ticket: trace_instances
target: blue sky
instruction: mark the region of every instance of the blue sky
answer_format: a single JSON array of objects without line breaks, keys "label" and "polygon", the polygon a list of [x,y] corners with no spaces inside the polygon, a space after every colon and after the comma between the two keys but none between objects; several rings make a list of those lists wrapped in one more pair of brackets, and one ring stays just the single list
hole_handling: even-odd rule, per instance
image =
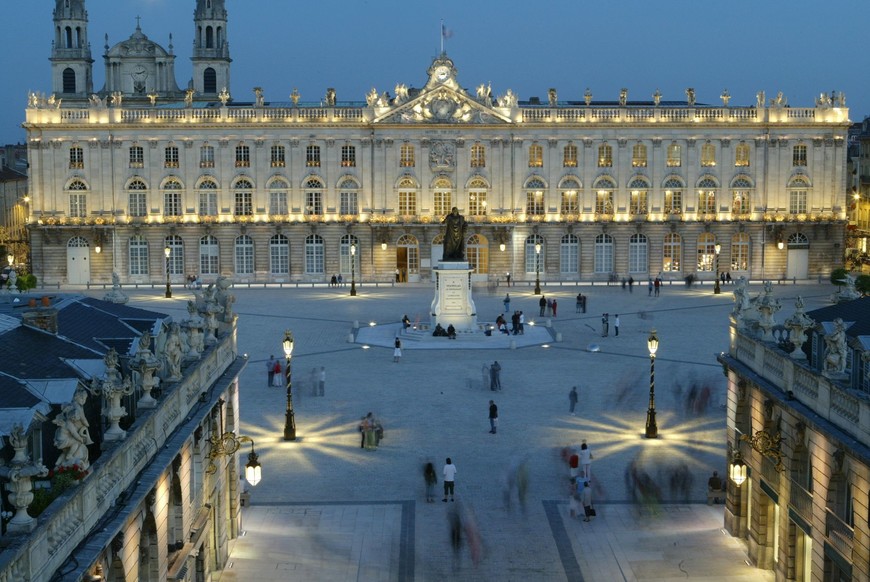
[{"label": "blue sky", "polygon": [[[339,100],[362,100],[371,87],[392,92],[396,82],[418,87],[424,85],[426,68],[439,51],[440,19],[455,34],[445,42],[447,51],[458,67],[460,83],[471,91],[481,82],[491,82],[495,96],[510,88],[523,100],[536,95],[545,100],[548,88],[556,87],[561,100],[579,100],[588,86],[596,99],[616,100],[621,87],[629,88],[629,99],[648,99],[658,87],[666,100],[684,100],[686,87],[695,87],[698,103],[720,103],[719,94],[728,87],[734,105],[752,105],[759,89],[771,97],[781,90],[793,107],[810,106],[820,91],[845,91],[852,121],[859,121],[870,114],[870,51],[862,45],[870,4],[867,0],[844,0],[834,3],[805,0],[733,0],[724,3],[707,0],[630,0],[593,2],[580,0],[443,0],[435,3],[416,0],[342,0],[331,2],[299,2],[291,0],[228,0],[230,52],[233,59],[231,92],[237,100],[252,100],[251,87],[263,86],[267,100],[284,101],[297,86],[304,102],[321,98],[329,87],[335,87]],[[50,63],[53,0],[14,2],[14,17],[0,19],[4,76],[0,91],[0,143],[24,140],[23,122],[27,91],[51,92]],[[184,88],[189,78],[195,0],[87,0],[96,90],[104,84],[103,49],[106,32],[111,46],[130,36],[140,15],[144,34],[166,48],[173,33],[177,83]]]}]

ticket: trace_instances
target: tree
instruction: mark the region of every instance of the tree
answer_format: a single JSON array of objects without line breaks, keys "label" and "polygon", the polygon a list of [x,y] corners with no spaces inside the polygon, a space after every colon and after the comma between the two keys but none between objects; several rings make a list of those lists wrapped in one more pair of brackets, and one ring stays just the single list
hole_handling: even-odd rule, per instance
[{"label": "tree", "polygon": [[856,290],[862,293],[863,296],[870,295],[870,275],[866,274],[863,274],[858,276],[855,284]]},{"label": "tree", "polygon": [[844,286],[848,273],[846,269],[842,268],[838,268],[833,270],[830,276],[831,283],[837,286]]}]

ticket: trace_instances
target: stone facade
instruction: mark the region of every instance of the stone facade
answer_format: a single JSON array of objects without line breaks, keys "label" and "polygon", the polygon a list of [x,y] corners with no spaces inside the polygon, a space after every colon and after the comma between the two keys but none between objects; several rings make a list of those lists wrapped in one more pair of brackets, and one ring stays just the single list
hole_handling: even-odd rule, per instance
[{"label": "stone facade", "polygon": [[[504,278],[509,271],[515,281],[533,280],[539,266],[542,280],[603,281],[612,276],[712,279],[718,270],[753,278],[816,278],[842,263],[846,218],[845,138],[849,125],[845,96],[822,94],[811,107],[789,107],[782,95],[746,106],[732,105],[726,91],[717,105],[699,104],[692,89],[685,101],[629,100],[626,91],[614,102],[587,93],[580,101],[562,100],[553,88],[547,101],[519,101],[509,88],[497,95],[485,84],[471,92],[462,88],[455,63],[444,53],[431,62],[421,89],[398,83],[392,93],[373,89],[361,102],[339,101],[334,88],[307,102],[294,90],[288,102],[271,100],[260,90],[230,92],[228,47],[197,44],[194,51],[195,88],[180,96],[171,91],[138,94],[119,81],[118,90],[86,98],[32,95],[26,115],[33,201],[30,217],[34,270],[46,283],[108,283],[114,269],[124,284],[161,282],[167,271],[175,283],[194,273],[207,282],[223,274],[241,282],[328,281],[333,274],[351,275],[349,245],[358,244],[356,276],[366,280],[428,280],[440,254],[439,221],[455,205],[469,220],[468,256],[477,280]],[[205,12],[200,1],[194,18],[198,26],[225,31],[226,11]],[[197,89],[206,63],[225,85],[215,94]],[[102,241],[102,257],[93,250]]]},{"label": "stone facade", "polygon": [[870,302],[865,298],[810,312],[801,317],[802,305],[798,305],[797,314],[772,329],[773,341],[765,341],[751,313],[759,299],[753,300],[748,309],[734,311],[730,350],[719,358],[728,375],[727,426],[729,462],[733,462],[738,450],[748,469],[748,479],[740,485],[728,481],[724,527],[733,535],[747,541],[750,559],[760,568],[773,570],[776,580],[870,580],[870,501],[870,353],[867,333],[870,329]]}]

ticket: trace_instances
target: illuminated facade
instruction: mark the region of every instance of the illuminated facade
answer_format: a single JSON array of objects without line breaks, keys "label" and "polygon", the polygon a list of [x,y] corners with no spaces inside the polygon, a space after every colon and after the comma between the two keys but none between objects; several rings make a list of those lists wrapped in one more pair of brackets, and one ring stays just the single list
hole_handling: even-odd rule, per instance
[{"label": "illuminated facade", "polygon": [[137,30],[127,43],[141,52],[107,49],[107,87],[95,97],[81,84],[90,78],[90,52],[76,48],[75,30],[86,30],[87,18],[60,20],[61,0],[54,15],[58,31],[52,62],[55,81],[52,98],[32,94],[26,114],[33,202],[30,215],[34,270],[45,283],[108,282],[114,269],[124,283],[161,281],[165,277],[164,248],[170,248],[169,275],[175,283],[194,273],[209,281],[222,274],[241,282],[327,281],[334,274],[351,275],[351,244],[357,245],[356,272],[363,280],[428,280],[440,254],[439,221],[455,205],[471,222],[467,253],[477,280],[503,279],[509,271],[515,281],[533,281],[539,268],[542,281],[600,281],[612,276],[713,279],[716,269],[753,278],[816,278],[842,263],[847,204],[845,179],[848,114],[843,95],[820,95],[812,107],[789,107],[782,95],[746,106],[732,106],[726,90],[717,106],[698,103],[691,88],[683,101],[663,101],[657,90],[650,101],[632,101],[624,89],[616,101],[603,101],[588,92],[577,101],[563,101],[552,88],[546,100],[519,101],[510,89],[496,96],[486,84],[466,92],[452,60],[444,53],[430,64],[423,88],[398,84],[391,93],[373,90],[359,102],[338,101],[335,89],[310,103],[294,91],[287,102],[271,101],[256,87],[249,103],[231,94],[226,12],[222,0],[196,2],[193,91],[179,92],[171,74],[172,51],[163,51]]},{"label": "illuminated facade", "polygon": [[870,298],[863,298],[789,317],[767,329],[773,334],[766,340],[757,314],[751,317],[749,304],[740,317],[732,317],[730,350],[719,357],[728,377],[727,432],[730,461],[733,465],[738,450],[746,469],[746,480],[739,486],[731,479],[726,492],[725,529],[733,535],[747,541],[750,560],[760,568],[774,571],[776,580],[821,581],[869,580],[870,576],[870,497]]}]

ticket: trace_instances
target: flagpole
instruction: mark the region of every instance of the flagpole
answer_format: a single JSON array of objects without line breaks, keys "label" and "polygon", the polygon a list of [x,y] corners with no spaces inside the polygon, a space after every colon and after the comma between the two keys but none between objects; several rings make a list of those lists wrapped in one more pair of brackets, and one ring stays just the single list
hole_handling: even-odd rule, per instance
[{"label": "flagpole", "polygon": [[443,19],[441,19],[440,24],[440,32],[439,30],[440,38],[440,47],[441,49],[439,54],[443,54],[444,52],[444,28]]}]

